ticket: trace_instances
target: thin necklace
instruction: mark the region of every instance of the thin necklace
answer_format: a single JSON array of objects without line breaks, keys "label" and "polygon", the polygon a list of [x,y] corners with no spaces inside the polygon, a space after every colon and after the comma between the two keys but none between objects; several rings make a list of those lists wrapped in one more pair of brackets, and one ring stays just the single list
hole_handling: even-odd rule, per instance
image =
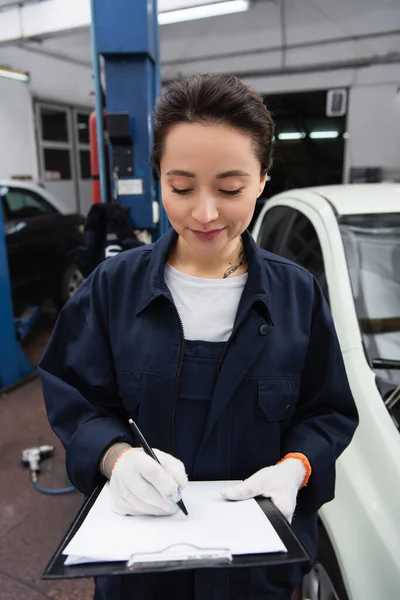
[{"label": "thin necklace", "polygon": [[229,277],[229,276],[235,272],[242,266],[246,263],[246,257],[243,242],[241,239],[241,248],[238,259],[239,263],[233,266],[230,262],[230,267],[224,272],[223,277],[224,279]]}]

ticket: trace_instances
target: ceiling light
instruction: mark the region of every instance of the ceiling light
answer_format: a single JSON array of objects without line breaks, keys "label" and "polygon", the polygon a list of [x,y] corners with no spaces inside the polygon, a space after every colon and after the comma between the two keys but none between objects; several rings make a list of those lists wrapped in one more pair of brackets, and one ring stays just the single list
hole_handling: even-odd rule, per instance
[{"label": "ceiling light", "polygon": [[208,4],[164,12],[158,13],[158,23],[161,25],[199,19],[247,11],[250,6],[250,0],[228,0]]},{"label": "ceiling light", "polygon": [[297,140],[302,139],[306,136],[303,132],[286,132],[278,134],[278,139],[281,140]]},{"label": "ceiling light", "polygon": [[337,131],[315,131],[310,133],[310,138],[313,139],[333,139],[339,137],[339,132]]},{"label": "ceiling light", "polygon": [[23,71],[12,69],[11,69],[4,67],[0,67],[0,77],[11,79],[23,82],[28,82],[30,81],[30,77],[28,73]]}]

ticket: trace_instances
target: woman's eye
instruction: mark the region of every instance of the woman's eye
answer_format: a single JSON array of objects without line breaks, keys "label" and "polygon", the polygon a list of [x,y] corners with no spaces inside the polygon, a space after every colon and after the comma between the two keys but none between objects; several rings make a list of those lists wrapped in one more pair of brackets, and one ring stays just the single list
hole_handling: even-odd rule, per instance
[{"label": "woman's eye", "polygon": [[225,195],[230,196],[234,196],[238,195],[242,192],[243,188],[238,188],[240,189],[232,190],[218,190]]},{"label": "woman's eye", "polygon": [[[183,195],[187,195],[194,190],[191,188],[181,189],[173,187],[172,186],[171,191],[171,192],[176,194]],[[236,196],[240,194],[242,192],[243,188],[238,188],[240,189],[232,190],[219,190],[219,192],[227,196]]]},{"label": "woman's eye", "polygon": [[192,189],[179,189],[172,187],[171,192],[174,193],[181,195],[186,195],[192,191]]}]

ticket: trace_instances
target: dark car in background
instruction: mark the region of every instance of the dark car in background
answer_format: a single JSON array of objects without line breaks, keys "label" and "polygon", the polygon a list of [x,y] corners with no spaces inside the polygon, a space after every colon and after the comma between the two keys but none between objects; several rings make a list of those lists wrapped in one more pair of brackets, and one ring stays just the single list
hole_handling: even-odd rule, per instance
[{"label": "dark car in background", "polygon": [[82,275],[74,263],[74,253],[84,240],[84,217],[78,214],[67,214],[64,206],[43,188],[30,182],[8,181],[0,180],[0,193],[14,310],[15,316],[19,316],[27,305],[38,304],[48,298],[53,299],[57,306],[61,307],[76,290],[83,281]]}]

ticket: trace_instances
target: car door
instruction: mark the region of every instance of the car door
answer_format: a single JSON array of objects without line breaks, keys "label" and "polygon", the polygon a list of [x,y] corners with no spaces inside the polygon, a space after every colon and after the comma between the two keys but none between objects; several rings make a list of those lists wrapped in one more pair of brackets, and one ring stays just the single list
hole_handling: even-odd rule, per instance
[{"label": "car door", "polygon": [[20,289],[42,281],[53,265],[59,244],[59,225],[64,217],[40,195],[33,190],[17,187],[4,187],[0,188],[3,213],[5,220],[5,233],[12,290]]}]

